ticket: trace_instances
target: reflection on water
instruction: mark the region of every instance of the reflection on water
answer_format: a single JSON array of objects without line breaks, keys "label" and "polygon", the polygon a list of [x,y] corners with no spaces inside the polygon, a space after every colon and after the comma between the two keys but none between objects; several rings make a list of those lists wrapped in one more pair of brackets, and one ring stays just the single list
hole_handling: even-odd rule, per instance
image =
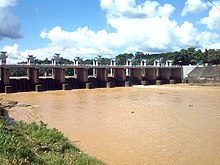
[{"label": "reflection on water", "polygon": [[38,120],[42,120],[47,123],[51,127],[55,127],[60,130],[73,141],[83,150],[92,155],[93,155],[109,164],[117,165],[170,164],[188,165],[201,164],[220,164],[220,104],[219,100],[220,96],[220,87],[199,87],[183,85],[164,85],[162,86],[156,86],[125,88],[101,89],[84,90],[56,91],[37,93],[33,92],[29,93],[2,94],[0,97],[17,100],[23,103],[33,104],[30,109],[14,109],[10,111],[10,115],[18,120],[23,119],[27,121]]}]

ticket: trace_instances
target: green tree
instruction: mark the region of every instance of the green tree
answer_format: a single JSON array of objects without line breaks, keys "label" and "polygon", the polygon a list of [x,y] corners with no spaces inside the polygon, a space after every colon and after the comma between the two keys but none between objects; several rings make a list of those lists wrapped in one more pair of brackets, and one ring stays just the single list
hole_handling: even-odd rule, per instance
[{"label": "green tree", "polygon": [[201,60],[204,62],[202,63],[209,63],[210,62],[208,56],[208,51],[209,50],[205,49],[205,53],[204,51],[202,54]]},{"label": "green tree", "polygon": [[181,65],[189,65],[191,60],[190,56],[189,55],[187,50],[185,49],[181,49],[180,52],[174,52],[174,64]]},{"label": "green tree", "polygon": [[116,60],[119,66],[120,65],[125,65],[127,60],[129,59],[133,59],[134,55],[131,53],[125,53],[123,54],[118,54],[120,55],[116,56]]},{"label": "green tree", "polygon": [[86,65],[92,65],[93,64],[93,60],[91,59],[85,59],[87,60],[83,60],[82,59],[81,64]]},{"label": "green tree", "polygon": [[100,60],[101,65],[110,65],[110,60],[112,59],[108,58],[101,58],[101,62]]},{"label": "green tree", "polygon": [[62,57],[60,59],[60,64],[73,64],[73,61],[69,60],[70,59],[66,59]]},{"label": "green tree", "polygon": [[187,49],[189,57],[190,57],[190,64],[194,65],[200,63],[202,60],[202,51],[200,50],[196,50],[196,49],[192,47]]},{"label": "green tree", "polygon": [[146,59],[146,55],[142,52],[136,52],[133,60],[134,65],[140,65],[142,59]]},{"label": "green tree", "polygon": [[212,65],[213,64],[220,64],[220,50],[219,49],[217,50],[213,49],[209,49],[208,52],[208,58]]}]

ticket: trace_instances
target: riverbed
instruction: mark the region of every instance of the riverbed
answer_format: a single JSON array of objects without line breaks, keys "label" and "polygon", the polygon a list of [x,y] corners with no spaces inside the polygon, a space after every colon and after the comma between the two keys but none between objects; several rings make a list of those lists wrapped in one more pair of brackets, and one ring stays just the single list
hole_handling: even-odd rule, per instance
[{"label": "riverbed", "polygon": [[140,86],[105,89],[81,89],[65,91],[29,92],[6,94],[0,94],[0,98],[15,100],[32,106],[26,107],[16,107],[9,110],[9,116],[17,120],[24,120],[28,122],[35,121],[44,121],[50,127],[55,127],[61,131],[75,144],[82,150],[91,155],[105,162],[110,165],[162,165],[170,164],[177,165],[198,165],[207,164],[216,165],[220,164],[220,87],[192,86],[185,84],[178,84],[180,85]]}]

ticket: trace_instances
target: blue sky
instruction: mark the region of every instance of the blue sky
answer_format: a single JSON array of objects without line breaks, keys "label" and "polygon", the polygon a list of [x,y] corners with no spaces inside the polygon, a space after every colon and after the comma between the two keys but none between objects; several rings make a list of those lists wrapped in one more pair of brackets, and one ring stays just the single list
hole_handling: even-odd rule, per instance
[{"label": "blue sky", "polygon": [[[97,55],[101,55],[105,57],[113,57],[120,53],[141,51],[149,53],[165,52],[179,50],[182,48],[195,47],[200,49],[211,48],[220,49],[220,10],[215,7],[209,2],[204,0],[134,0],[0,0],[0,26],[0,43],[0,50],[7,51],[9,58],[8,62],[13,63],[24,60],[30,54],[42,59],[46,57],[51,58],[55,53],[59,53],[66,58],[72,59],[78,56],[82,58],[92,58]],[[220,9],[220,0],[212,1]]]}]

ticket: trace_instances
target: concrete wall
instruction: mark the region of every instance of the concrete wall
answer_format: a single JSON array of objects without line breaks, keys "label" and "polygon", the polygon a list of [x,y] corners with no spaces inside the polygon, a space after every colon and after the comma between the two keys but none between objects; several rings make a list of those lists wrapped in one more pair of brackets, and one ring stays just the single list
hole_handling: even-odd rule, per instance
[{"label": "concrete wall", "polygon": [[96,79],[99,81],[104,81],[104,82],[108,81],[108,69],[104,68],[97,68],[96,73]]},{"label": "concrete wall", "polygon": [[52,70],[54,78],[54,79],[56,83],[56,87],[59,89],[62,89],[62,84],[66,83],[65,82],[65,69],[63,68],[56,68]]},{"label": "concrete wall", "polygon": [[163,83],[169,83],[171,77],[171,73],[172,73],[170,68],[167,68],[163,69],[159,69],[159,73],[158,78],[159,79],[163,81]]},{"label": "concrete wall", "polygon": [[74,77],[67,77],[69,78],[65,78],[65,81],[68,85],[69,83],[69,88],[71,89],[75,89],[79,88],[79,85],[77,79]]},{"label": "concrete wall", "polygon": [[181,68],[171,68],[171,79],[174,79],[177,83],[181,83],[183,79],[183,69]]},{"label": "concrete wall", "polygon": [[3,68],[0,67],[0,92],[4,92],[4,85],[2,79],[2,74]]},{"label": "concrete wall", "polygon": [[205,66],[201,67],[197,67],[191,71],[188,75],[187,79],[189,83],[191,83],[203,85],[220,85],[220,66]]},{"label": "concrete wall", "polygon": [[141,84],[142,78],[142,69],[140,68],[134,68],[130,69],[130,75],[129,80],[132,81],[133,84],[139,84],[137,85]]},{"label": "concrete wall", "polygon": [[203,67],[202,66],[194,65],[190,65],[188,66],[182,66],[182,72],[183,70],[182,77],[183,79],[187,78],[189,73],[194,69],[199,67]]},{"label": "concrete wall", "polygon": [[78,83],[79,81],[79,88],[84,88],[85,87],[87,82],[88,82],[88,69],[84,68],[77,68],[76,70],[77,78],[76,76]]},{"label": "concrete wall", "polygon": [[28,78],[30,81],[32,85],[40,84],[39,83],[39,69],[32,68],[28,68],[27,71]]},{"label": "concrete wall", "polygon": [[18,92],[29,91],[34,90],[34,86],[31,84],[30,80],[26,78],[27,79],[23,78],[19,78],[21,79],[10,79],[10,84],[12,88],[12,91]]},{"label": "concrete wall", "polygon": [[42,90],[55,90],[60,89],[60,85],[58,88],[58,85],[55,79],[51,78],[41,78],[39,79],[41,86],[42,84]]},{"label": "concrete wall", "polygon": [[124,85],[124,83],[126,80],[126,73],[124,68],[115,68],[113,69],[114,75],[114,82],[115,84],[120,86]]},{"label": "concrete wall", "polygon": [[148,84],[155,84],[156,82],[156,69],[154,68],[146,68],[144,72],[145,73],[144,78],[144,79],[148,81]]}]

